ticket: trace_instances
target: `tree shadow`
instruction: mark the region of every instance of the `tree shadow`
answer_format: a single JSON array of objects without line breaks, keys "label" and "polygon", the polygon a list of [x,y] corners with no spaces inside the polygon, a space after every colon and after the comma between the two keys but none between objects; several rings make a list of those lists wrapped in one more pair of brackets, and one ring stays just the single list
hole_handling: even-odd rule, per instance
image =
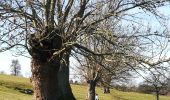
[{"label": "tree shadow", "polygon": [[120,95],[115,96],[117,95],[112,96],[117,100],[129,100],[127,99],[126,99],[122,97],[118,96]]}]

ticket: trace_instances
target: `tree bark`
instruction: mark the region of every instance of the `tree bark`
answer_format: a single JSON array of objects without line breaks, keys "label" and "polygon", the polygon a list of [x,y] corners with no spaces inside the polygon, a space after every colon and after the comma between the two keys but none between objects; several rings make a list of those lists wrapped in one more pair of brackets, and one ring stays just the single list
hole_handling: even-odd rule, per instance
[{"label": "tree bark", "polygon": [[157,85],[153,85],[155,86],[156,98],[156,100],[159,100],[159,87]]},{"label": "tree bark", "polygon": [[58,80],[58,85],[60,92],[60,93],[62,100],[76,100],[72,92],[71,87],[69,81],[69,59],[71,51],[69,51],[63,55],[63,60],[60,67],[58,74],[58,78],[59,82]]},{"label": "tree bark", "polygon": [[94,80],[90,80],[86,83],[88,83],[88,100],[95,100],[95,93],[96,95],[95,91],[96,83]]},{"label": "tree bark", "polygon": [[[61,64],[61,59],[62,61],[63,53],[66,51],[60,52],[58,53],[60,54],[56,54],[54,53],[58,51],[61,49],[62,45],[62,39],[59,35],[55,35],[60,33],[59,32],[58,29],[54,29],[53,27],[46,27],[46,28],[43,33],[39,34],[42,36],[38,38],[37,34],[31,34],[29,40],[30,50],[30,54],[32,57],[32,66],[31,64],[32,72],[32,78],[31,78],[33,86],[34,92],[34,100],[62,100],[63,95],[59,95],[61,94],[61,92],[59,88],[58,72],[60,68]],[[48,35],[48,38],[44,38],[47,37]]]},{"label": "tree bark", "polygon": [[107,93],[105,94],[110,93],[110,88],[108,87],[103,87],[103,93]]},{"label": "tree bark", "polygon": [[57,75],[60,66],[60,62],[59,60],[54,62],[42,62],[35,59],[32,59],[32,66],[31,64],[32,70],[32,76],[31,80],[33,85],[34,91],[34,95],[33,99],[36,100],[63,100],[61,99],[60,99],[59,95],[58,82],[58,73]]},{"label": "tree bark", "polygon": [[156,93],[156,100],[159,100],[159,90],[157,90]]}]

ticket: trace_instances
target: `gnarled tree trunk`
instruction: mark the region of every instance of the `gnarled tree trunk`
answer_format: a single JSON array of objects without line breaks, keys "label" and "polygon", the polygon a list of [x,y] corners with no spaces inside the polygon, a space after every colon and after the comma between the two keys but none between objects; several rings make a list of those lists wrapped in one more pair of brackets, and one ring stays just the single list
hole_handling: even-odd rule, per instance
[{"label": "gnarled tree trunk", "polygon": [[69,59],[71,51],[66,52],[63,56],[63,60],[61,64],[61,66],[58,73],[58,78],[59,82],[58,80],[58,86],[60,91],[60,95],[62,98],[62,100],[76,100],[72,92],[69,82]]},{"label": "gnarled tree trunk", "polygon": [[33,59],[32,62],[32,82],[34,90],[34,100],[76,100],[72,92],[69,82],[69,59],[70,53],[65,53],[62,59],[65,61],[57,61],[57,60],[53,62],[43,62],[37,61]]},{"label": "gnarled tree trunk", "polygon": [[[34,100],[63,100],[62,97],[61,92],[58,85],[60,80],[58,80],[58,72],[60,68],[63,55],[64,52],[66,52],[67,51],[60,52],[58,51],[61,49],[62,45],[62,40],[60,36],[59,36],[55,34],[59,34],[58,30],[51,28],[49,28],[47,27],[44,33],[41,33],[42,38],[39,37],[38,34],[33,34],[31,35],[29,40],[30,50],[32,58],[32,66],[31,64],[32,72],[32,82],[34,90]],[[44,37],[48,37],[49,38],[44,38]],[[51,35],[46,35],[49,34]]]},{"label": "gnarled tree trunk", "polygon": [[60,99],[59,95],[58,80],[58,73],[57,75],[60,65],[60,61],[52,62],[41,62],[37,60],[33,59],[32,62],[32,82],[34,90],[34,100],[63,100],[61,99]]}]

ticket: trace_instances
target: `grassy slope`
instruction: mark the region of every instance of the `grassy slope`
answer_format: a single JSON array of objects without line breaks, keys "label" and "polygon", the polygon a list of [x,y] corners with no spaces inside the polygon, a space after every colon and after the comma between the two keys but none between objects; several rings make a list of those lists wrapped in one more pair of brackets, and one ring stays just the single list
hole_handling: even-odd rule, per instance
[{"label": "grassy slope", "polygon": [[11,76],[5,75],[0,75],[0,100],[31,100],[32,96],[30,95],[26,95],[22,93],[18,92],[20,91],[15,90],[16,87],[25,89],[27,88],[31,88],[31,86],[28,79],[24,78]]},{"label": "grassy slope", "polygon": [[[15,90],[15,87],[23,88],[24,89],[28,88],[31,89],[31,86],[29,82],[29,79],[17,77],[5,75],[0,75],[0,100],[30,100],[32,99],[32,95],[26,95],[22,93],[18,92],[20,91]],[[97,88],[97,92],[99,95],[100,100],[155,100],[155,97],[152,95],[147,94],[143,94],[131,92],[123,92],[115,90],[111,90],[111,94],[103,94],[101,88]],[[87,92],[87,87],[85,86],[76,85],[72,85],[72,89],[74,94],[77,99],[78,100],[85,100],[85,99]],[[162,96],[161,95],[160,100],[170,100],[170,97]]]}]

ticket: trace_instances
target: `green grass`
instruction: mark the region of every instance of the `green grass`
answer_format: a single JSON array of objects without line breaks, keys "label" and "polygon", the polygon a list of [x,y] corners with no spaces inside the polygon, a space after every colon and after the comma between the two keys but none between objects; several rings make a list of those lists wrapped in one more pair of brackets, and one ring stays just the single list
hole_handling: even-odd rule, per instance
[{"label": "green grass", "polygon": [[[30,89],[32,88],[30,83],[29,80],[30,79],[25,78],[12,76],[6,75],[0,75],[0,100],[32,100],[32,95],[28,95],[21,93],[15,89],[16,87],[24,89]],[[99,99],[102,100],[155,100],[155,96],[150,94],[146,94],[131,92],[124,92],[113,89],[112,89],[110,94],[103,94],[101,88],[97,88],[96,90],[99,95]],[[72,90],[74,94],[77,99],[78,100],[85,100],[87,93],[87,86],[75,85],[70,85],[72,86]],[[170,97],[166,96],[160,96],[160,100],[170,100]]]},{"label": "green grass", "polygon": [[6,75],[0,75],[0,100],[30,100],[32,99],[32,95],[27,95],[20,92],[15,89],[16,87],[19,88],[26,89],[30,89],[32,88],[30,82],[28,81],[30,80],[25,78],[12,76]]}]

